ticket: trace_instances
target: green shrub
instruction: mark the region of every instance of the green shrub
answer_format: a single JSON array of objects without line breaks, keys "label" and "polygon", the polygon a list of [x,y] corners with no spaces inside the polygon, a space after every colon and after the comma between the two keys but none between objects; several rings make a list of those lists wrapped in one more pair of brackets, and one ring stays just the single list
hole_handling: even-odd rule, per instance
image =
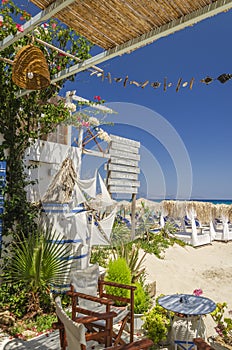
[{"label": "green shrub", "polygon": [[135,285],[137,288],[134,293],[134,313],[137,314],[142,314],[148,311],[151,306],[152,301],[147,289],[142,283],[138,282],[136,282]]},{"label": "green shrub", "polygon": [[125,243],[121,242],[119,245],[115,246],[115,250],[113,252],[115,258],[119,258],[120,257],[125,259],[129,268],[130,268],[132,277],[132,282],[134,283],[144,276],[145,272],[145,267],[141,266],[143,264],[146,254],[145,252],[140,258],[139,253],[140,249],[140,245],[139,243],[135,244],[133,242]]},{"label": "green shrub", "polygon": [[[56,314],[45,314],[37,316],[35,319],[23,320],[17,321],[13,326],[8,328],[7,330],[8,332],[11,336],[20,338],[26,340],[31,338],[42,333],[52,330],[52,324],[57,321],[57,317]],[[35,333],[33,334],[25,334],[25,331],[31,331]]]},{"label": "green shrub", "polygon": [[93,246],[91,250],[91,256],[90,260],[91,264],[93,264],[97,263],[101,266],[105,268],[106,268],[108,259],[109,259],[109,256],[112,251],[112,249],[107,247],[99,246]]},{"label": "green shrub", "polygon": [[[106,275],[105,280],[107,281],[116,282],[122,284],[130,285],[131,283],[131,272],[124,258],[119,258],[115,260],[110,260],[106,271]],[[121,297],[129,298],[130,294],[129,290],[124,289],[110,286],[106,286],[106,292],[109,294]],[[117,302],[116,300],[115,304],[118,305],[122,305],[122,302]]]},{"label": "green shrub", "polygon": [[3,310],[9,310],[15,317],[20,318],[24,316],[27,312],[27,305],[29,297],[26,288],[25,284],[21,283],[3,283],[1,284],[0,293],[0,309]]},{"label": "green shrub", "polygon": [[156,300],[156,304],[151,310],[146,313],[145,312],[144,318],[143,316],[144,322],[143,327],[146,331],[147,336],[156,344],[165,340],[166,340],[168,332],[170,328],[170,319],[167,311],[162,307],[158,305],[157,298]]}]

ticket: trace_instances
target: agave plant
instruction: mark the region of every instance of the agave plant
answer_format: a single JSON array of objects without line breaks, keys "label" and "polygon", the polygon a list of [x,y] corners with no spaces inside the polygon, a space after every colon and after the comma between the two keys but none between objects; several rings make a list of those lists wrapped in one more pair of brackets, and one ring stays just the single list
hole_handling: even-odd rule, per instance
[{"label": "agave plant", "polygon": [[29,294],[28,312],[30,312],[34,315],[40,313],[40,295],[45,292],[49,293],[51,284],[54,283],[61,282],[67,274],[70,264],[66,258],[69,254],[70,246],[59,244],[62,240],[49,228],[45,229],[41,226],[39,226],[36,231],[32,233],[27,237],[23,234],[21,239],[13,243],[12,244],[12,258],[10,263],[7,267],[7,272],[2,276],[6,283],[23,283],[25,286]]},{"label": "agave plant", "polygon": [[113,251],[114,257],[115,259],[119,257],[124,258],[126,261],[131,271],[132,279],[132,283],[136,282],[140,277],[144,275],[145,271],[145,267],[142,267],[146,254],[145,251],[141,257],[139,256],[140,246],[137,244],[132,244],[132,248],[130,244],[126,244],[122,243],[122,244],[115,247],[115,251]]}]

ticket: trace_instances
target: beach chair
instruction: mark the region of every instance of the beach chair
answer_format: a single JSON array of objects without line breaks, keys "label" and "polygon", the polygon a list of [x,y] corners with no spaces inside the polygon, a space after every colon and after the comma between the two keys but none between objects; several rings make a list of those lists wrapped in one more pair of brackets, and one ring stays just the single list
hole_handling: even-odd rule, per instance
[{"label": "beach chair", "polygon": [[[129,343],[133,342],[134,332],[134,294],[135,286],[120,284],[113,282],[104,281],[104,279],[99,277],[99,268],[98,264],[90,266],[83,270],[77,270],[71,274],[71,290],[67,294],[72,298],[72,319],[74,320],[89,314],[90,310],[99,314],[104,313],[114,312],[113,322],[112,337],[114,346],[126,344],[126,342],[122,337],[124,329],[128,324],[129,328]],[[112,286],[118,288],[130,290],[129,291],[130,296],[128,298],[116,296],[111,294],[108,294],[105,289],[106,286]],[[91,332],[94,330],[104,331],[105,327],[108,326],[106,320],[102,319],[102,320],[88,325],[88,331]],[[124,302],[128,305],[125,307],[118,307],[113,305],[116,301]],[[109,342],[104,345],[109,346]]]}]

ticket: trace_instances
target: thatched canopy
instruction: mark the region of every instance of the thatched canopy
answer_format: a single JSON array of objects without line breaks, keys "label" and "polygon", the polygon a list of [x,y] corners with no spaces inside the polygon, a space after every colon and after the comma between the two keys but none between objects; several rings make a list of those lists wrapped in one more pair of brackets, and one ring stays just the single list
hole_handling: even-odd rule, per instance
[{"label": "thatched canopy", "polygon": [[186,203],[185,201],[171,200],[166,200],[162,201],[162,206],[164,213],[173,218],[180,218],[185,216],[186,214]]},{"label": "thatched canopy", "polygon": [[[180,20],[185,16],[190,16],[194,13],[194,17],[201,15],[201,10],[207,11],[207,6],[211,6],[214,2],[217,5],[218,0],[193,0],[189,1],[183,0],[174,0],[170,1],[166,0],[155,1],[141,0],[137,1],[131,0],[99,0],[95,1],[91,0],[76,0],[59,12],[55,16],[64,23],[74,29],[80,34],[85,37],[93,43],[105,49],[109,49],[125,43],[140,36],[165,25],[169,25],[171,22]],[[42,9],[47,8],[55,0],[32,0],[33,3]]]},{"label": "thatched canopy", "polygon": [[162,207],[167,215],[174,218],[180,218],[185,216],[189,212],[193,209],[196,214],[196,218],[202,223],[209,223],[211,219],[218,218],[222,218],[222,216],[226,216],[231,222],[232,218],[232,205],[220,204],[214,204],[210,202],[190,201],[164,200],[166,201],[162,201]]}]

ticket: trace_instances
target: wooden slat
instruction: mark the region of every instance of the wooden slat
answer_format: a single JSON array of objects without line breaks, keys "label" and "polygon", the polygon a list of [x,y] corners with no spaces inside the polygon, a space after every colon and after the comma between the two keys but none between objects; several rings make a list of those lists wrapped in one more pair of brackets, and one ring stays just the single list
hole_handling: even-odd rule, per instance
[{"label": "wooden slat", "polygon": [[125,143],[112,142],[110,147],[111,149],[120,150],[132,153],[138,154],[139,152],[139,148],[128,145],[123,144]]},{"label": "wooden slat", "polygon": [[139,148],[140,146],[140,142],[129,139],[114,135],[110,134],[110,137],[112,141],[123,144]]},{"label": "wooden slat", "polygon": [[109,186],[109,192],[112,193],[121,193],[136,194],[138,193],[138,189],[135,187],[129,187],[131,188],[127,187],[128,188],[124,187],[114,186]]},{"label": "wooden slat", "polygon": [[[150,32],[151,30],[162,26],[205,7],[212,4],[212,0],[161,0],[157,1],[139,0],[84,0],[86,1],[76,0],[73,4],[66,7],[65,10],[60,11],[57,16],[63,22],[70,26],[93,43],[102,47],[106,50],[122,44],[143,34]],[[45,8],[51,4],[54,0],[32,0],[32,2],[41,8]],[[213,3],[219,2],[219,0],[215,0]]]},{"label": "wooden slat", "polygon": [[109,152],[111,156],[116,156],[114,157],[120,158],[131,159],[140,161],[138,160],[140,160],[140,156],[141,155],[137,154],[126,152],[126,148],[125,146],[125,150],[124,152],[122,151],[117,150],[113,149],[109,149],[111,150]]},{"label": "wooden slat", "polygon": [[133,167],[138,167],[138,161],[136,160],[127,159],[115,157],[113,156],[110,157],[111,164],[117,164],[115,165],[120,164],[125,165]]},{"label": "wooden slat", "polygon": [[133,173],[137,174],[140,173],[140,169],[135,167],[130,167],[119,165],[109,164],[108,166],[108,170],[111,170],[119,172],[126,172]]},{"label": "wooden slat", "polygon": [[110,173],[110,178],[115,179],[125,179],[138,180],[138,174],[129,173],[125,173],[112,171]]},{"label": "wooden slat", "polygon": [[128,180],[117,179],[113,179],[109,178],[108,181],[108,185],[118,186],[122,186],[125,187],[123,186],[134,187],[139,187],[140,185],[140,181]]}]

